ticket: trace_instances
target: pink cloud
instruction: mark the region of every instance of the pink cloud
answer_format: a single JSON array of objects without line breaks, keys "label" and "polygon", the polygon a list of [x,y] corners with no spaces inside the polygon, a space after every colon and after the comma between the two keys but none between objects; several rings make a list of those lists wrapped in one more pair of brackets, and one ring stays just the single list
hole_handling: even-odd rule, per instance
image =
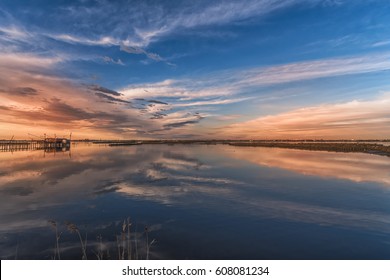
[{"label": "pink cloud", "polygon": [[317,106],[303,108],[275,115],[271,115],[244,122],[233,124],[229,126],[219,128],[217,133],[224,138],[240,138],[247,139],[254,138],[258,139],[271,138],[330,138],[334,139],[367,138],[390,138],[390,95],[385,95],[379,98],[373,100],[359,101],[354,101],[338,104],[328,104]]}]

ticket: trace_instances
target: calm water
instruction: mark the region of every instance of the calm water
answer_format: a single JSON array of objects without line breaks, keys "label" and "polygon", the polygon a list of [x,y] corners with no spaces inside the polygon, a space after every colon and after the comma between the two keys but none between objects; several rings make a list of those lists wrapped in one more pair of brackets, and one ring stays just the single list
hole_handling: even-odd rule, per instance
[{"label": "calm water", "polygon": [[[148,145],[113,147],[79,144],[72,147],[71,152],[46,153],[42,151],[0,152],[0,259],[53,259],[56,235],[48,220],[54,220],[58,224],[60,255],[62,259],[81,259],[81,249],[78,235],[67,230],[65,221],[69,221],[78,227],[83,239],[87,236],[87,256],[95,260],[100,251],[105,259],[118,259],[118,248],[123,220],[130,216],[133,250],[137,241],[137,257],[146,258],[146,237],[149,243],[155,239],[150,249],[150,258],[157,259],[390,259],[390,158],[364,154],[351,154],[254,147],[236,147],[220,145]],[[148,235],[143,229],[148,226]]]}]

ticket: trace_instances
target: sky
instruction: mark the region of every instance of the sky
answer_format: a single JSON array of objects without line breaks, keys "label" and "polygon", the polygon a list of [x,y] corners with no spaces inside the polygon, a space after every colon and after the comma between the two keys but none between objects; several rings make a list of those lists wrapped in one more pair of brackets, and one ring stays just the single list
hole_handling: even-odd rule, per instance
[{"label": "sky", "polygon": [[279,0],[203,1],[121,0],[117,1],[99,0],[58,1],[54,0],[0,0],[0,139],[36,139],[44,135],[62,137],[98,139],[390,139],[390,2],[385,0]]}]

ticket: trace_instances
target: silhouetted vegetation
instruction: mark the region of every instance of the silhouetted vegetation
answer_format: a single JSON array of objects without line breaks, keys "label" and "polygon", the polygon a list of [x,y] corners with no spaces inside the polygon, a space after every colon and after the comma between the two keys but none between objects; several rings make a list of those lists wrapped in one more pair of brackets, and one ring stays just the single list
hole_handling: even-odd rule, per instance
[{"label": "silhouetted vegetation", "polygon": [[113,240],[104,242],[101,234],[99,233],[96,237],[96,241],[88,240],[86,230],[83,234],[77,225],[70,222],[66,222],[62,225],[53,220],[48,221],[49,225],[55,230],[55,244],[53,252],[54,254],[52,259],[62,260],[60,245],[61,237],[63,233],[60,229],[67,230],[72,234],[76,234],[78,237],[81,250],[81,259],[85,260],[90,259],[96,259],[100,260],[109,259],[130,260],[145,259],[150,259],[150,253],[152,245],[156,243],[156,239],[149,240],[149,231],[146,225],[143,233],[132,230],[132,225],[130,218],[126,218],[120,225],[118,225],[120,233],[115,235],[115,241]]}]

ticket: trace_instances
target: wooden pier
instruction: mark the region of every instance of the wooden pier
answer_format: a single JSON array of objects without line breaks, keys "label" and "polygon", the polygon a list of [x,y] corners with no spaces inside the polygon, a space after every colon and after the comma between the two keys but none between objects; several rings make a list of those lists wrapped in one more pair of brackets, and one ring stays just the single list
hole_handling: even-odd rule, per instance
[{"label": "wooden pier", "polygon": [[0,140],[0,152],[18,151],[35,150],[58,151],[68,151],[70,148],[70,140],[63,138],[48,138],[44,140]]}]

